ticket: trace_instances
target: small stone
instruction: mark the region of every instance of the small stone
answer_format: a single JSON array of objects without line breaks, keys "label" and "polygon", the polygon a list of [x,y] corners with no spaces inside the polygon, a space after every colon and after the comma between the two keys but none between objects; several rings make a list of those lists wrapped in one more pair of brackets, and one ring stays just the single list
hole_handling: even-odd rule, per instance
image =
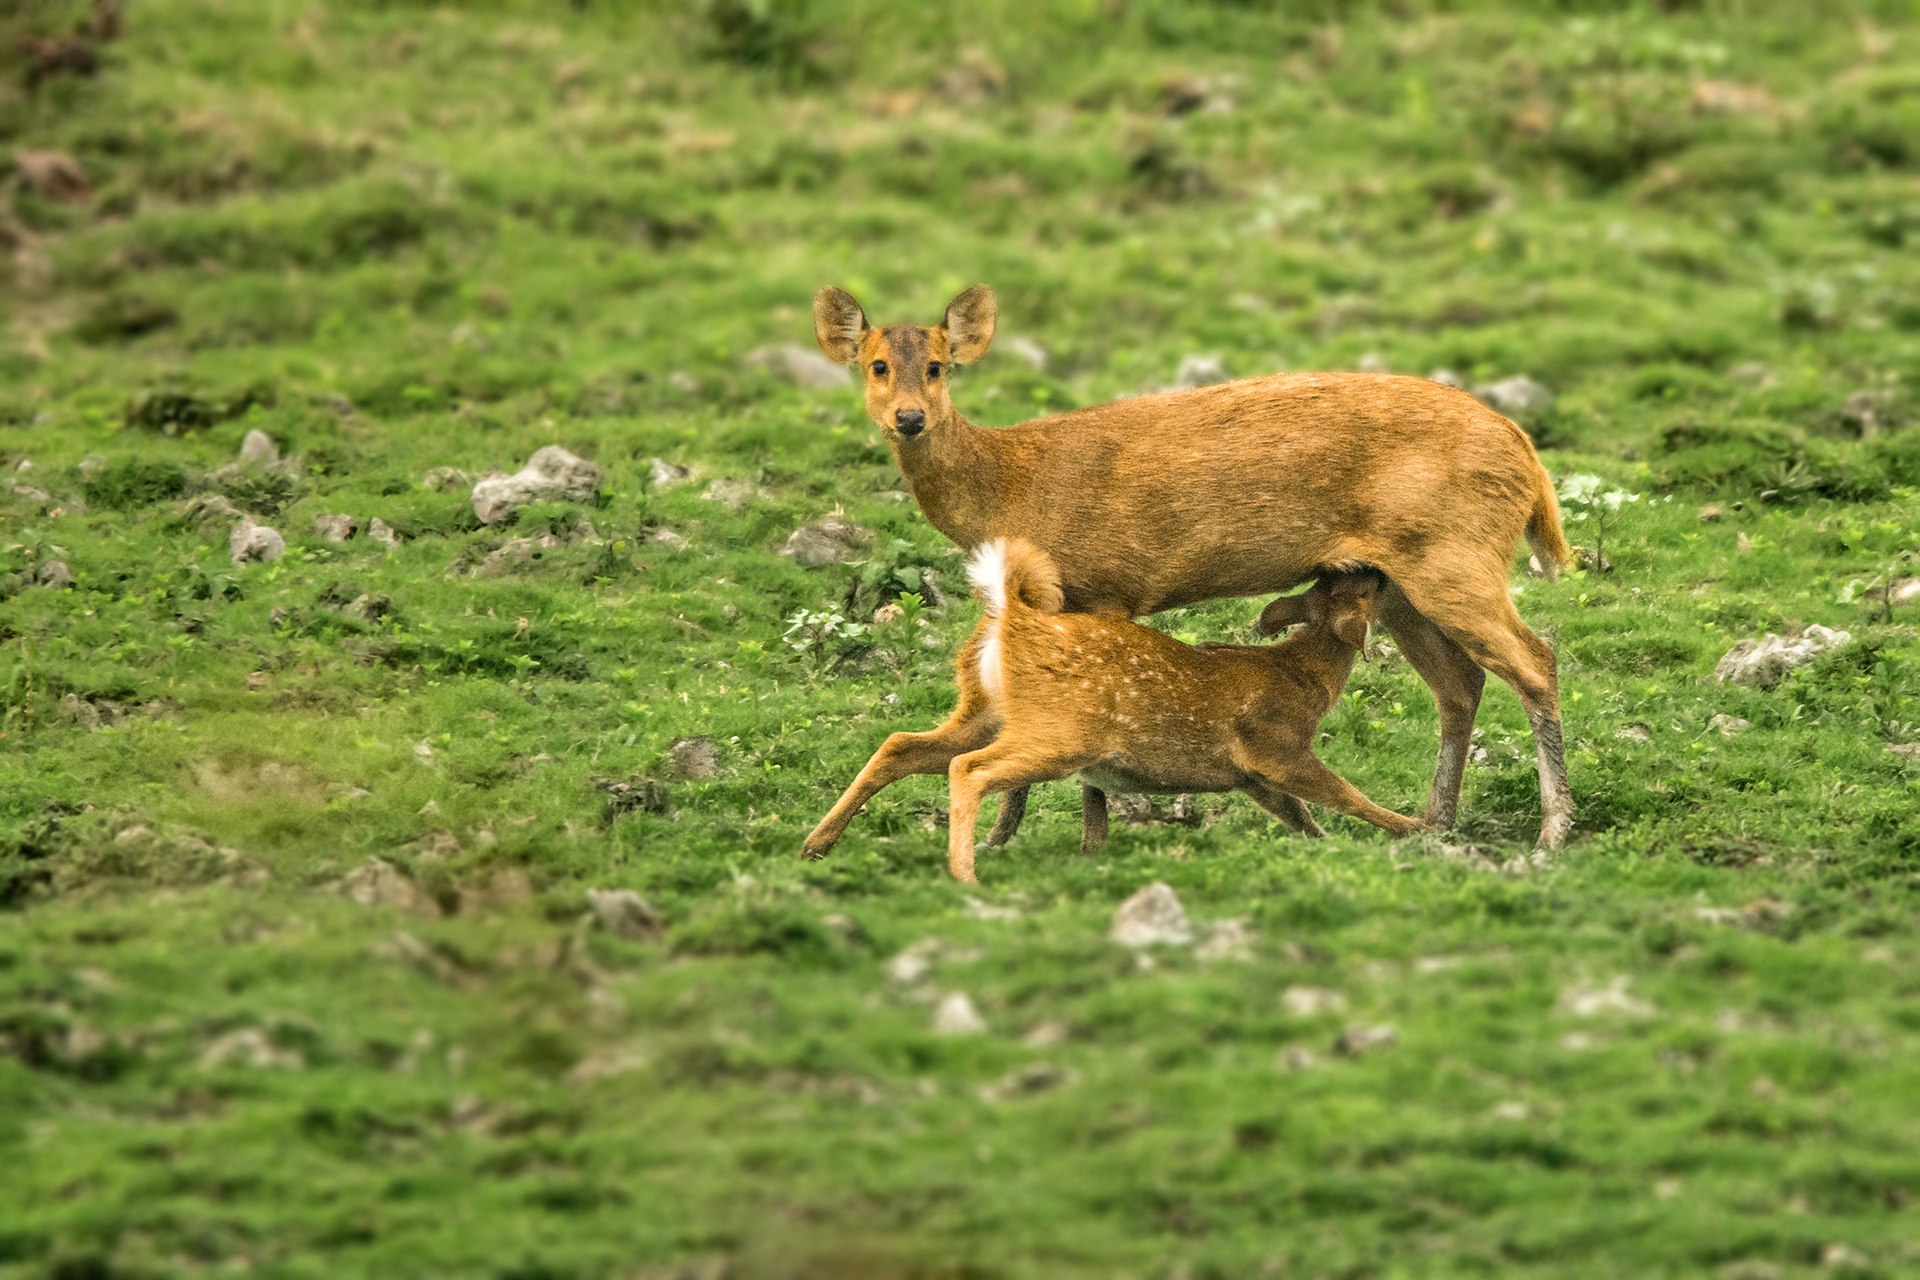
[{"label": "small stone", "polygon": [[71,156],[61,152],[46,150],[21,150],[14,153],[15,166],[24,182],[36,195],[49,200],[66,203],[82,202],[90,197],[93,189],[85,169]]},{"label": "small stone", "polygon": [[1891,391],[1884,389],[1862,389],[1849,394],[1841,410],[1842,419],[1854,427],[1862,439],[1875,436],[1894,423],[1894,399]]},{"label": "small stone", "polygon": [[1890,744],[1888,748],[1894,754],[1904,759],[1915,762],[1920,764],[1920,743],[1902,743],[1898,744]]},{"label": "small stone", "polygon": [[416,760],[420,763],[430,765],[434,762],[435,753],[431,745],[427,741],[423,740],[414,744],[412,749]]},{"label": "small stone", "polygon": [[718,746],[711,737],[700,736],[676,739],[668,746],[666,767],[669,778],[676,781],[703,781],[717,777],[722,773]]},{"label": "small stone", "polygon": [[239,1065],[257,1069],[296,1069],[305,1066],[304,1057],[296,1051],[275,1045],[265,1033],[256,1028],[243,1028],[228,1033],[213,1041],[203,1052],[199,1060],[200,1070],[212,1070],[228,1065]]},{"label": "small stone", "polygon": [[1227,382],[1230,377],[1220,357],[1213,353],[1197,353],[1188,355],[1181,360],[1174,379],[1173,389],[1185,390]]},{"label": "small stone", "polygon": [[1832,1269],[1864,1269],[1870,1267],[1870,1259],[1861,1251],[1847,1244],[1838,1242],[1827,1244],[1821,1252],[1821,1267]]},{"label": "small stone", "polygon": [[375,517],[368,522],[367,535],[370,539],[390,547],[396,547],[400,541],[400,536],[395,528],[382,519]]},{"label": "small stone", "polygon": [[634,941],[655,941],[664,935],[665,923],[660,913],[636,893],[628,889],[588,889],[587,897],[595,922],[614,936]]},{"label": "small stone", "polygon": [[945,996],[936,1008],[933,1020],[933,1030],[936,1035],[947,1036],[967,1036],[985,1033],[988,1028],[967,994],[955,992]]},{"label": "small stone", "polygon": [[1464,378],[1456,372],[1450,369],[1443,367],[1435,369],[1428,374],[1429,380],[1458,389],[1465,389],[1467,384]]},{"label": "small stone", "polygon": [[1906,606],[1920,604],[1920,577],[1904,579],[1894,583],[1886,596],[1888,602],[1893,606]]},{"label": "small stone", "polygon": [[648,779],[617,780],[612,778],[595,779],[595,786],[609,795],[607,814],[609,819],[631,812],[665,812],[668,801],[668,792],[664,784]]},{"label": "small stone", "polygon": [[216,493],[206,493],[195,496],[186,503],[184,510],[185,518],[196,525],[223,524],[246,518],[245,514],[223,495]]},{"label": "small stone", "polygon": [[1727,376],[1732,380],[1765,389],[1774,385],[1777,380],[1775,373],[1767,364],[1752,361],[1736,364],[1727,371]]},{"label": "small stone", "polygon": [[1628,993],[1629,979],[1623,976],[1614,978],[1604,986],[1575,986],[1564,989],[1558,1005],[1563,1012],[1575,1017],[1588,1018],[1611,1014],[1637,1018],[1651,1016],[1654,1011],[1653,1006]]},{"label": "small stone", "polygon": [[1328,988],[1294,985],[1286,988],[1281,995],[1281,1006],[1290,1014],[1297,1017],[1311,1017],[1344,1011],[1347,1006],[1347,1000],[1341,992]]},{"label": "small stone", "polygon": [[1698,514],[1699,521],[1706,523],[1718,522],[1724,518],[1726,511],[1724,504],[1712,503],[1700,508]]},{"label": "small stone", "polygon": [[511,475],[489,477],[474,484],[470,499],[475,514],[483,524],[502,524],[520,507],[537,500],[551,500],[585,502],[597,501],[604,473],[600,467],[577,456],[557,445],[548,445],[536,451],[522,470]]},{"label": "small stone", "polygon": [[1736,551],[1741,554],[1749,554],[1754,550],[1755,544],[1750,535],[1744,531],[1739,531],[1736,537]]},{"label": "small stone", "polygon": [[900,986],[915,986],[930,974],[934,958],[940,950],[940,944],[936,939],[922,938],[891,958],[884,968],[889,981]]},{"label": "small stone", "polygon": [[1022,1046],[1037,1049],[1048,1049],[1063,1043],[1069,1038],[1069,1029],[1064,1023],[1054,1020],[1044,1020],[1031,1027],[1021,1039]]},{"label": "small stone", "polygon": [[280,461],[280,451],[272,438],[263,431],[256,428],[248,430],[242,442],[238,459],[241,466],[249,468],[264,468]]},{"label": "small stone", "polygon": [[34,581],[39,585],[57,588],[67,588],[75,585],[75,577],[67,564],[61,559],[49,559],[41,564],[34,574]]},{"label": "small stone", "polygon": [[869,552],[874,540],[871,532],[860,526],[834,517],[830,517],[798,527],[789,537],[779,554],[792,558],[803,567],[816,568],[836,563],[851,563],[864,559]]},{"label": "small stone", "polygon": [[1389,371],[1390,367],[1389,363],[1383,355],[1375,350],[1363,354],[1356,360],[1354,368],[1359,372],[1380,373]]},{"label": "small stone", "polygon": [[1019,919],[1021,912],[1015,907],[988,903],[976,897],[968,896],[963,900],[962,913],[966,918],[987,921],[1005,921]]},{"label": "small stone", "polygon": [[1253,935],[1242,918],[1231,918],[1216,922],[1194,954],[1205,962],[1246,962],[1252,958]]},{"label": "small stone", "polygon": [[890,603],[877,608],[873,615],[873,624],[878,625],[887,625],[904,617],[905,611],[898,603]]},{"label": "small stone", "polygon": [[1751,727],[1751,721],[1724,713],[1713,715],[1708,724],[1709,728],[1718,732],[1724,737],[1731,738]]},{"label": "small stone", "polygon": [[1356,1057],[1390,1048],[1398,1043],[1397,1028],[1387,1024],[1371,1025],[1357,1025],[1346,1028],[1336,1039],[1333,1046],[1335,1052],[1343,1056]]},{"label": "small stone", "polygon": [[1050,362],[1049,353],[1036,340],[1023,336],[1014,336],[999,339],[999,349],[1026,364],[1036,373],[1045,373]]},{"label": "small stone", "polygon": [[344,543],[350,540],[358,530],[358,522],[349,514],[328,514],[316,517],[312,525],[312,533],[334,544]]},{"label": "small stone", "polygon": [[1116,911],[1109,936],[1113,941],[1135,949],[1156,945],[1186,946],[1192,942],[1192,933],[1183,908],[1172,888],[1163,882],[1154,882],[1125,900]]},{"label": "small stone", "polygon": [[342,891],[349,900],[366,907],[390,907],[410,913],[430,917],[440,915],[438,904],[392,863],[378,857],[370,857],[345,877],[341,884]]},{"label": "small stone", "polygon": [[1303,1046],[1289,1046],[1278,1056],[1278,1065],[1282,1070],[1293,1072],[1309,1070],[1317,1065],[1317,1057],[1311,1050]]},{"label": "small stone", "polygon": [[1822,653],[1851,642],[1850,632],[1813,625],[1797,636],[1787,638],[1770,632],[1758,640],[1746,639],[1739,642],[1719,660],[1713,672],[1716,680],[1766,689],[1773,687],[1790,671],[1809,662]]},{"label": "small stone", "polygon": [[685,370],[674,370],[668,376],[667,381],[670,388],[679,394],[691,396],[701,394],[704,390],[704,386],[698,378]]},{"label": "small stone", "polygon": [[649,543],[674,551],[685,549],[689,544],[688,539],[680,533],[671,529],[662,528],[654,530],[648,537]]},{"label": "small stone", "polygon": [[703,499],[716,502],[730,510],[739,511],[751,503],[760,493],[758,487],[749,481],[733,478],[720,478],[712,481],[701,495]]},{"label": "small stone", "polygon": [[1548,387],[1525,375],[1517,375],[1473,388],[1473,394],[1498,411],[1517,420],[1536,418],[1553,409],[1556,397]]},{"label": "small stone", "polygon": [[389,596],[363,593],[348,604],[341,611],[344,616],[366,623],[375,623],[392,613],[392,602]]},{"label": "small stone", "polygon": [[746,366],[765,371],[776,379],[807,390],[843,390],[849,386],[849,371],[816,351],[789,343],[764,346],[752,350],[745,357]]},{"label": "small stone", "polygon": [[417,812],[417,816],[430,817],[436,817],[441,815],[441,810],[436,801],[429,799]]},{"label": "small stone", "polygon": [[1652,735],[1650,727],[1643,723],[1635,722],[1622,727],[1616,731],[1615,738],[1623,740],[1644,743],[1651,741]]},{"label": "small stone", "polygon": [[422,487],[434,492],[455,492],[461,489],[470,487],[474,482],[473,476],[469,472],[459,468],[443,465],[428,469],[422,476],[419,483]]},{"label": "small stone", "polygon": [[651,485],[656,489],[668,489],[685,482],[690,479],[691,473],[689,468],[656,457],[649,461]]},{"label": "small stone", "polygon": [[559,540],[551,534],[542,534],[537,537],[519,537],[510,539],[490,553],[473,571],[476,577],[496,577],[537,561],[545,552],[560,546]]},{"label": "small stone", "polygon": [[144,843],[151,839],[153,833],[149,827],[141,824],[134,824],[122,829],[115,835],[115,845],[122,847],[130,847]]},{"label": "small stone", "polygon": [[285,551],[284,539],[275,529],[255,523],[250,517],[243,517],[230,532],[230,557],[233,562],[271,561],[279,558]]},{"label": "small stone", "polygon": [[1015,1069],[999,1080],[980,1089],[979,1095],[985,1102],[1001,1102],[1027,1097],[1033,1097],[1076,1082],[1079,1076],[1071,1070],[1045,1061],[1030,1063]]}]

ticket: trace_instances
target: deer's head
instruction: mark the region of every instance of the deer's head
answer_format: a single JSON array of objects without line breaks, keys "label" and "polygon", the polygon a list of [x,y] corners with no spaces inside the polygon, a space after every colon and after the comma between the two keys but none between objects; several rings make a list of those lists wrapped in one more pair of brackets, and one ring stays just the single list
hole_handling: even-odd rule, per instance
[{"label": "deer's head", "polygon": [[872,327],[854,296],[833,285],[822,289],[814,296],[813,326],[819,347],[833,361],[858,367],[863,374],[868,414],[897,448],[910,449],[949,427],[956,416],[947,389],[952,368],[977,361],[990,347],[996,327],[997,301],[986,285],[973,285],[949,302],[940,325],[931,327],[909,326]]}]

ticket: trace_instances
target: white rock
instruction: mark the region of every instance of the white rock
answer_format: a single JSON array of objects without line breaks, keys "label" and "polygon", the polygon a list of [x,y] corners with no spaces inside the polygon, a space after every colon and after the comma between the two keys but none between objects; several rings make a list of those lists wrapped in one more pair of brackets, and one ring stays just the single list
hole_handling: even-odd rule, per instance
[{"label": "white rock", "polygon": [[731,510],[742,510],[759,496],[760,490],[751,482],[733,478],[720,478],[711,482],[701,495],[704,500],[717,502]]},{"label": "white rock", "polygon": [[362,906],[386,906],[425,916],[436,916],[440,914],[437,903],[394,865],[378,857],[370,857],[341,881],[341,890],[348,899]]},{"label": "white rock", "polygon": [[1466,385],[1464,378],[1453,370],[1443,367],[1435,369],[1428,374],[1429,379],[1447,386],[1459,389],[1465,389]]},{"label": "white rock", "polygon": [[1562,1011],[1575,1017],[1590,1018],[1610,1014],[1617,1014],[1629,1017],[1647,1017],[1654,1013],[1653,1005],[1632,995],[1627,990],[1630,980],[1622,975],[1613,979],[1604,986],[1576,986],[1565,989],[1561,994],[1559,1006]]},{"label": "white rock", "polygon": [[1141,948],[1158,944],[1185,946],[1192,942],[1192,932],[1182,906],[1172,888],[1163,882],[1154,882],[1125,900],[1116,911],[1109,936],[1114,941],[1131,948]]},{"label": "white rock", "polygon": [[967,994],[955,992],[944,997],[936,1008],[933,1020],[933,1030],[935,1034],[945,1036],[964,1036],[982,1034],[987,1031],[987,1026]]},{"label": "white rock", "polygon": [[275,529],[255,523],[250,517],[243,516],[230,533],[230,557],[234,562],[271,561],[280,557],[285,551],[284,539]]},{"label": "white rock", "polygon": [[1341,992],[1332,989],[1292,984],[1281,993],[1281,1004],[1288,1013],[1298,1017],[1312,1017],[1326,1013],[1343,1011],[1347,1006],[1347,1000]]},{"label": "white rock", "polygon": [[1253,935],[1242,918],[1231,918],[1215,923],[1194,953],[1200,960],[1211,962],[1245,962],[1252,958]]},{"label": "white rock", "polygon": [[382,519],[375,517],[368,522],[367,535],[370,539],[390,547],[396,547],[401,539],[396,529]]},{"label": "white rock", "polygon": [[488,577],[501,576],[515,568],[529,564],[541,558],[544,552],[560,546],[559,540],[548,532],[536,538],[528,537],[511,538],[488,555],[473,571],[475,576]]},{"label": "white rock", "polygon": [[1784,637],[1770,632],[1758,640],[1744,639],[1720,659],[1713,672],[1716,680],[1762,688],[1772,688],[1791,670],[1808,662],[1821,653],[1848,643],[1851,639],[1850,632],[1813,625],[1796,637]]},{"label": "white rock", "polygon": [[902,986],[913,986],[922,981],[931,971],[934,958],[940,950],[940,944],[936,939],[923,938],[910,945],[890,959],[884,968],[890,982]]},{"label": "white rock", "polygon": [[1890,744],[1888,749],[1898,756],[1911,761],[1920,762],[1920,743],[1901,743],[1899,744]]},{"label": "white rock", "polygon": [[763,370],[779,380],[809,390],[843,390],[849,385],[849,371],[816,351],[789,343],[763,346],[750,351],[745,358],[747,366]]},{"label": "white rock", "polygon": [[1642,723],[1636,722],[1625,726],[1616,731],[1615,737],[1622,740],[1644,743],[1651,741],[1652,735],[1650,727]]},{"label": "white rock", "polygon": [[1178,367],[1173,385],[1175,389],[1191,389],[1230,381],[1230,377],[1219,355],[1214,353],[1196,353],[1184,357]]},{"label": "white rock", "polygon": [[1731,738],[1751,727],[1750,720],[1720,712],[1711,718],[1708,727],[1719,732],[1724,737]]},{"label": "white rock", "polygon": [[779,554],[792,558],[803,567],[815,568],[837,563],[853,563],[865,558],[874,542],[872,533],[859,525],[833,517],[829,517],[798,527],[789,537]]},{"label": "white rock", "polygon": [[1516,419],[1533,417],[1551,410],[1555,403],[1555,396],[1548,387],[1525,375],[1517,375],[1473,388],[1473,395],[1500,412]]},{"label": "white rock", "polygon": [[652,485],[655,489],[667,489],[687,481],[691,474],[689,468],[656,457],[650,460],[650,477]]},{"label": "white rock", "polygon": [[248,431],[243,439],[238,460],[243,467],[266,467],[280,461],[280,452],[273,439],[263,431],[256,428]]},{"label": "white rock", "polygon": [[1037,342],[1030,338],[1022,336],[1000,338],[998,345],[999,349],[1028,365],[1034,372],[1045,372],[1050,362],[1049,353]]},{"label": "white rock", "polygon": [[520,507],[536,500],[596,501],[604,473],[601,468],[556,445],[548,445],[536,451],[522,470],[511,475],[488,477],[475,484],[471,496],[472,509],[483,524],[503,523]]},{"label": "white rock", "polygon": [[689,545],[688,540],[685,536],[674,530],[665,528],[660,528],[651,533],[647,538],[650,543],[672,550],[683,550]]},{"label": "white rock", "polygon": [[1344,1056],[1355,1057],[1393,1047],[1398,1041],[1397,1028],[1387,1024],[1359,1025],[1346,1028],[1334,1042],[1334,1051]]},{"label": "white rock", "polygon": [[227,1033],[209,1044],[199,1060],[200,1069],[209,1070],[235,1063],[257,1069],[294,1069],[304,1066],[304,1059],[298,1052],[277,1046],[258,1028],[244,1028]]},{"label": "white rock", "polygon": [[474,482],[470,473],[455,467],[442,465],[429,469],[422,477],[420,482],[423,488],[433,491],[454,491],[471,486]]},{"label": "white rock", "polygon": [[40,585],[58,588],[72,587],[76,580],[68,565],[61,559],[49,559],[41,564],[34,573],[34,581]]},{"label": "white rock", "polygon": [[316,517],[312,525],[312,532],[332,543],[344,543],[350,540],[358,528],[357,522],[352,516],[345,514],[329,514]]},{"label": "white rock", "polygon": [[703,781],[718,777],[722,771],[718,745],[711,737],[698,736],[676,739],[667,747],[666,766],[668,776],[675,781]]},{"label": "white rock", "polygon": [[659,912],[630,889],[589,889],[587,896],[594,918],[601,927],[618,937],[639,941],[659,939],[664,930],[664,921]]}]

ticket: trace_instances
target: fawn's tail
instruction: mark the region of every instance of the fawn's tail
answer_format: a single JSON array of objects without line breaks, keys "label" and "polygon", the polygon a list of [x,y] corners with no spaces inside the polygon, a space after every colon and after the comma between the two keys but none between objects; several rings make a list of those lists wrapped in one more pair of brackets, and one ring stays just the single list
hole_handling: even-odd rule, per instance
[{"label": "fawn's tail", "polygon": [[1010,600],[1037,612],[1054,613],[1061,611],[1064,602],[1058,569],[1046,553],[1032,544],[1018,539],[996,539],[983,544],[974,551],[968,566],[969,580],[991,616],[1002,616]]}]

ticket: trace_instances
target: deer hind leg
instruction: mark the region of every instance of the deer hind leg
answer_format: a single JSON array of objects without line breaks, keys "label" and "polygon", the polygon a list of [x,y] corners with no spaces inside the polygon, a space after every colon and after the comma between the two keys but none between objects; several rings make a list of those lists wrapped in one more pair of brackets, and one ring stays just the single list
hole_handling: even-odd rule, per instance
[{"label": "deer hind leg", "polygon": [[[1284,793],[1298,800],[1305,800],[1369,822],[1400,837],[1423,829],[1422,821],[1385,809],[1372,801],[1356,787],[1309,753],[1271,754],[1248,753],[1238,762],[1247,773],[1251,774],[1255,785]],[[1259,802],[1262,795],[1244,784],[1243,788]],[[1275,813],[1285,821],[1285,814],[1276,808]]]},{"label": "deer hind leg", "polygon": [[957,880],[974,883],[974,836],[980,804],[986,794],[1068,777],[1090,761],[1031,744],[1009,743],[1003,739],[982,748],[954,757],[948,768],[950,791],[948,871]]},{"label": "deer hind leg", "polygon": [[1027,809],[1030,787],[1017,787],[1005,793],[995,822],[983,844],[987,847],[1000,847],[1010,842],[1022,825]]},{"label": "deer hind leg", "polygon": [[801,856],[811,859],[823,858],[841,837],[850,821],[876,793],[904,777],[945,772],[954,757],[990,744],[999,728],[998,721],[982,705],[963,705],[954,716],[934,730],[918,733],[894,733],[888,737],[842,796],[804,841]]},{"label": "deer hind leg", "polygon": [[1398,587],[1390,582],[1380,599],[1377,616],[1408,661],[1427,684],[1435,697],[1440,717],[1440,748],[1425,815],[1428,826],[1442,831],[1451,827],[1456,818],[1471,735],[1485,681],[1485,672],[1464,649],[1413,607]]},{"label": "deer hind leg", "polygon": [[1542,800],[1542,822],[1537,843],[1544,849],[1560,848],[1572,823],[1573,804],[1566,774],[1559,703],[1556,659],[1550,647],[1521,620],[1506,590],[1505,565],[1495,571],[1476,574],[1450,573],[1440,580],[1446,585],[1435,587],[1407,575],[1399,581],[1410,602],[1481,667],[1513,686],[1526,712],[1535,739]]},{"label": "deer hind leg", "polygon": [[1297,797],[1281,789],[1263,777],[1251,777],[1241,788],[1250,798],[1291,829],[1311,838],[1324,837],[1324,831],[1313,817],[1304,802]]},{"label": "deer hind leg", "polygon": [[1101,789],[1082,783],[1082,809],[1083,825],[1081,851],[1082,855],[1090,855],[1098,851],[1105,843],[1109,834],[1109,817],[1106,793]]}]

